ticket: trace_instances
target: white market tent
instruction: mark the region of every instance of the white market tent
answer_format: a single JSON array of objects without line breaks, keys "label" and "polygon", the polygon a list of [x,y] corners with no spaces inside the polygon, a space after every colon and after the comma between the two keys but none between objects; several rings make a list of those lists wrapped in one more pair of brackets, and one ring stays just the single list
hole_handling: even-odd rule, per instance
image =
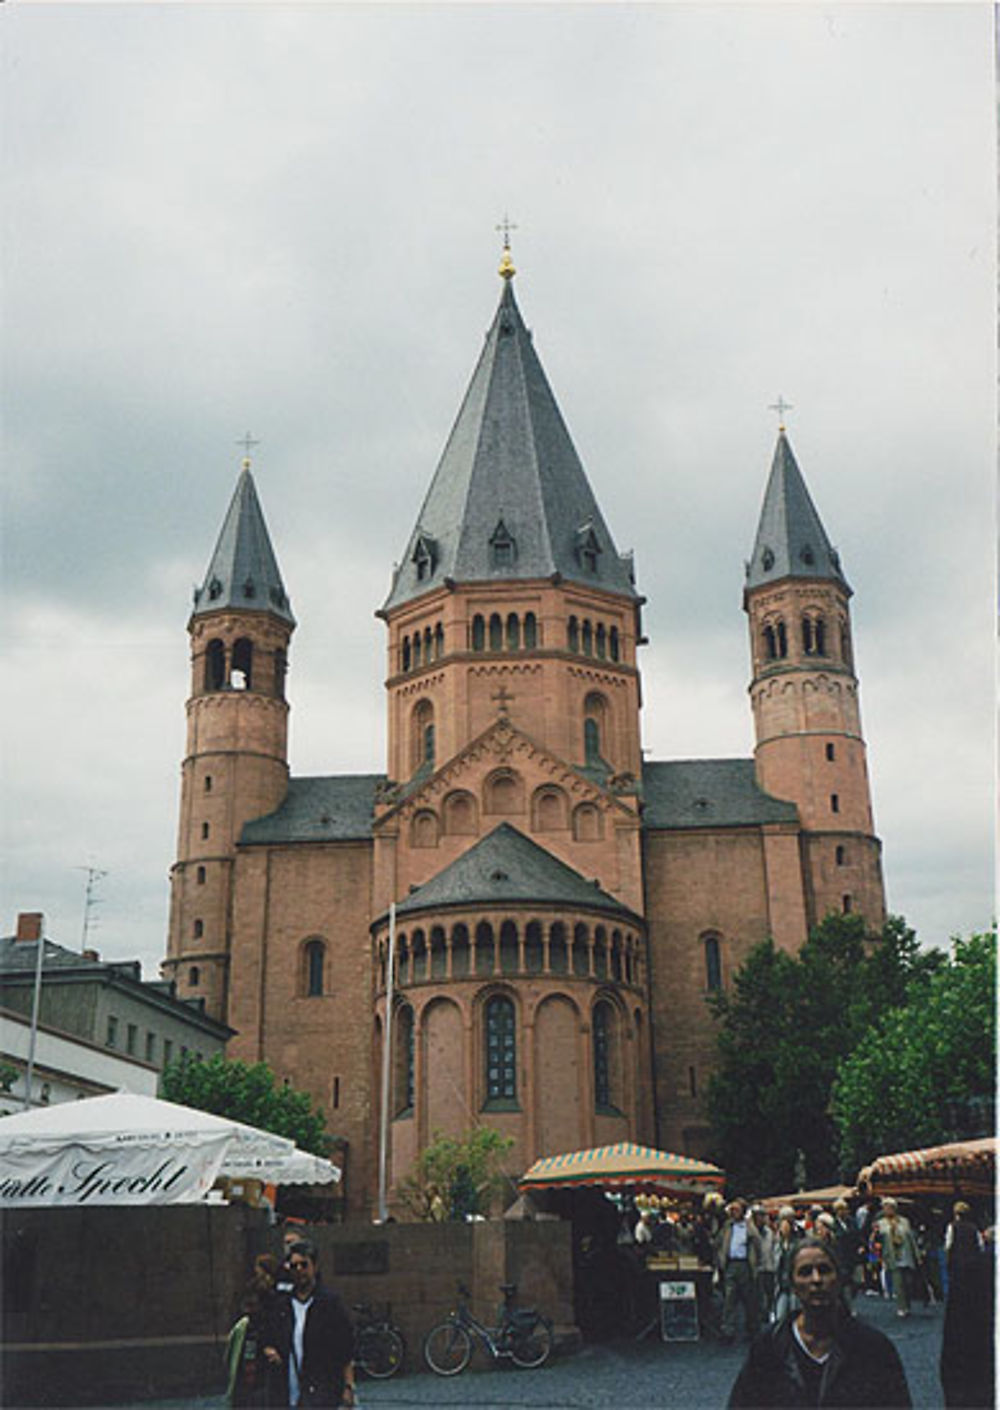
[{"label": "white market tent", "polygon": [[146,1096],[118,1093],[32,1110],[0,1119],[0,1207],[28,1208],[55,1205],[192,1203],[203,1199],[219,1175],[284,1182],[283,1165],[298,1183],[306,1169],[310,1180],[340,1177],[334,1166],[297,1150],[291,1140],[223,1117]]}]

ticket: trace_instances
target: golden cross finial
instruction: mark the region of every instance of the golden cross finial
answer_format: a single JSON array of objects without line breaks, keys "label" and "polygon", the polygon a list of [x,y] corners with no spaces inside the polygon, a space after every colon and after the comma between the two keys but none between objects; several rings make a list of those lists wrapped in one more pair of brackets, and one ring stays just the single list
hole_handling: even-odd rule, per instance
[{"label": "golden cross finial", "polygon": [[518,228],[505,213],[501,222],[494,227],[498,232],[502,232],[504,239],[503,252],[499,269],[500,276],[506,280],[513,278],[516,272],[511,256],[510,243],[510,232]]},{"label": "golden cross finial", "polygon": [[243,468],[250,469],[250,449],[260,444],[259,440],[253,439],[248,431],[243,437],[237,440],[236,444],[242,445],[244,449]]},{"label": "golden cross finial", "polygon": [[792,405],[784,401],[780,393],[776,403],[770,405],[768,409],[774,410],[778,413],[779,419],[779,431],[785,432],[785,418],[784,413],[789,410],[794,409]]}]

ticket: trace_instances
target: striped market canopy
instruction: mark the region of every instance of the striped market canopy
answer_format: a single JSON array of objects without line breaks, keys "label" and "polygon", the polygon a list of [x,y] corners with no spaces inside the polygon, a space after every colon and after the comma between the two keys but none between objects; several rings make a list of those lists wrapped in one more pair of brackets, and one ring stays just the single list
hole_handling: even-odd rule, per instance
[{"label": "striped market canopy", "polygon": [[647,1192],[696,1193],[721,1189],[725,1180],[725,1173],[716,1166],[684,1156],[627,1142],[548,1157],[536,1161],[518,1182],[520,1190],[589,1187]]},{"label": "striped market canopy", "polygon": [[882,1156],[859,1172],[858,1186],[867,1185],[873,1193],[940,1193],[949,1194],[974,1193],[991,1194],[995,1180],[996,1137],[987,1137],[973,1140]]}]

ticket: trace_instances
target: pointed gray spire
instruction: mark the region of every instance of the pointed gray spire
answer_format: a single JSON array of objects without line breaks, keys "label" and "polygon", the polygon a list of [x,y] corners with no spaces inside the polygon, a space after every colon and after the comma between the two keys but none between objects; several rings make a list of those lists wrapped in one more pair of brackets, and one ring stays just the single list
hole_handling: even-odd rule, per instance
[{"label": "pointed gray spire", "polygon": [[630,559],[620,556],[604,521],[514,298],[511,269],[484,347],[383,609],[389,610],[449,580],[458,582],[507,581],[559,576],[636,598]]},{"label": "pointed gray spire", "polygon": [[839,582],[850,592],[837,552],[830,543],[809,493],[783,428],[779,434],[759,521],[752,558],[746,566],[746,588],[753,588],[789,577],[833,579]]},{"label": "pointed gray spire", "polygon": [[294,625],[295,621],[272,546],[248,462],[245,462],[202,585],[195,592],[194,616],[226,609],[269,612]]}]

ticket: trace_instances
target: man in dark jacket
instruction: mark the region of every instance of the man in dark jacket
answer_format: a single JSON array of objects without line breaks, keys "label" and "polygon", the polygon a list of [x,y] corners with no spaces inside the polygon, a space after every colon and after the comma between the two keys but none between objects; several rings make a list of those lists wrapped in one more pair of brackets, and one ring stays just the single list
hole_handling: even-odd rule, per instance
[{"label": "man in dark jacket", "polygon": [[729,1406],[741,1410],[761,1410],[765,1407],[805,1410],[809,1407],[854,1407],[858,1410],[886,1409],[913,1405],[897,1350],[885,1335],[846,1312],[840,1296],[841,1272],[828,1244],[808,1237],[797,1245],[792,1256],[792,1289],[802,1307],[756,1337],[730,1395]]},{"label": "man in dark jacket", "polygon": [[301,1240],[290,1247],[287,1260],[293,1282],[293,1293],[278,1297],[267,1330],[264,1355],[273,1369],[274,1406],[335,1408],[354,1405],[353,1366],[353,1327],[341,1299],[319,1281],[317,1249],[311,1242]]}]

